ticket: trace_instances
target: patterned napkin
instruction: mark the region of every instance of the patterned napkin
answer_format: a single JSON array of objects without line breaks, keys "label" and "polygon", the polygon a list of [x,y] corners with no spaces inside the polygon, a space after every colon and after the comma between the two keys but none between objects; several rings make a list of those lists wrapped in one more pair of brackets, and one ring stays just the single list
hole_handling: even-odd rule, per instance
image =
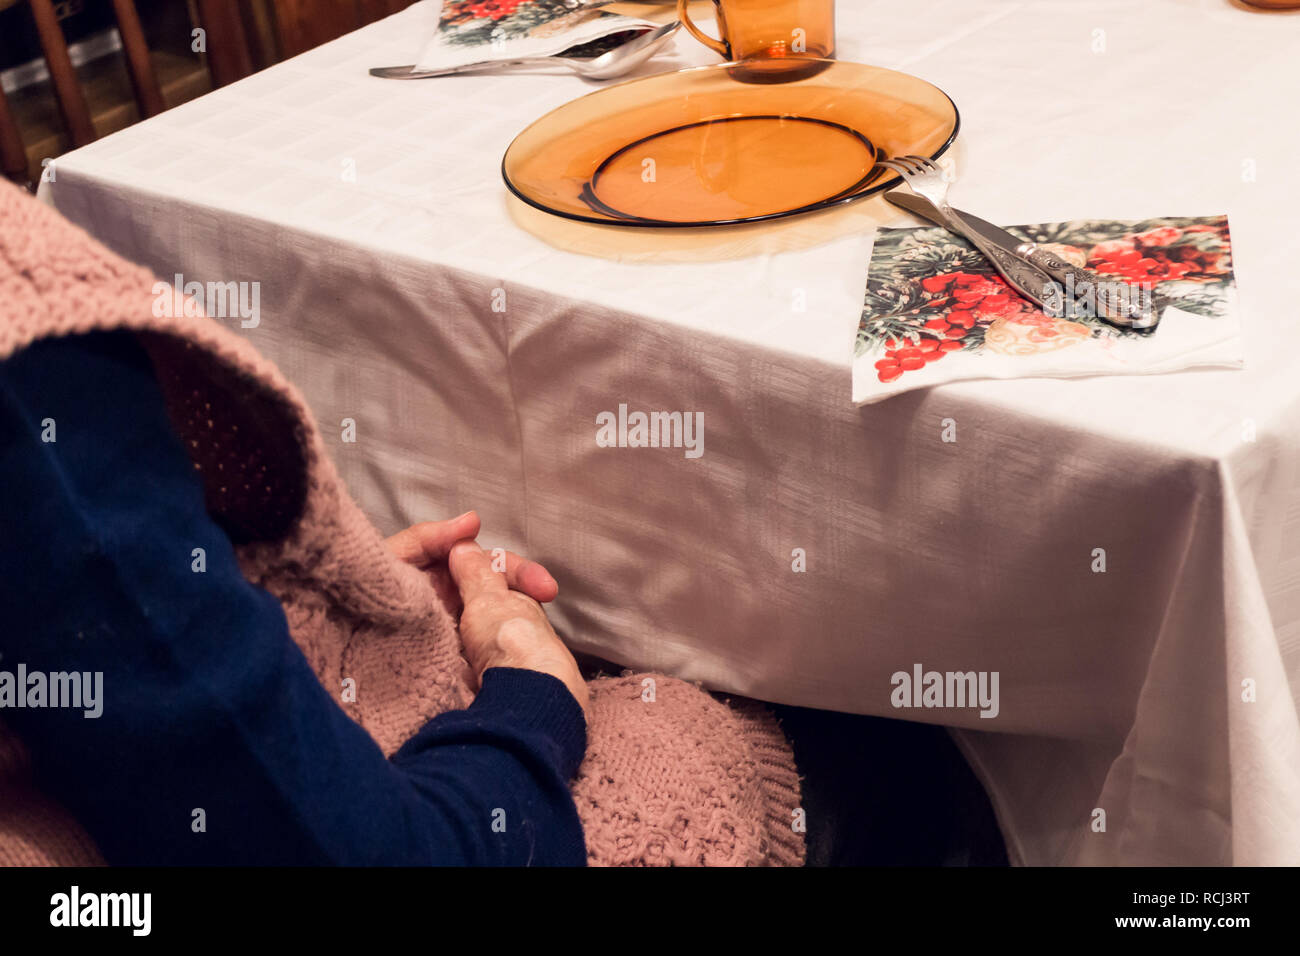
[{"label": "patterned napkin", "polygon": [[1012,234],[1044,244],[1073,263],[1126,282],[1152,286],[1155,297],[1173,299],[1152,335],[1120,330],[1096,318],[1052,318],[1012,291],[983,256],[962,239],[939,227],[879,229],[872,253],[852,372],[854,403],[869,404],[908,390],[959,380],[1024,377],[1076,377],[1112,374],[1150,374],[1206,366],[1243,367],[1228,219],[1222,216],[1113,222],[1092,220],[1010,227]]},{"label": "patterned napkin", "polygon": [[416,69],[438,70],[480,61],[554,55],[576,46],[585,46],[582,55],[595,55],[604,50],[588,45],[625,32],[656,28],[658,24],[645,20],[613,14],[599,9],[584,9],[577,0],[443,0],[438,30],[426,46],[416,65]]}]

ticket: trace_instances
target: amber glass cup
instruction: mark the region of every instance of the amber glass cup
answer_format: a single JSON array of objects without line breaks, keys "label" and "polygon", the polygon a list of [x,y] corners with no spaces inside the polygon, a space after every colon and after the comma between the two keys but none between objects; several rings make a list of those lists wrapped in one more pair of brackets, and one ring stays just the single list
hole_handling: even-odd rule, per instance
[{"label": "amber glass cup", "polygon": [[714,0],[720,37],[715,39],[699,29],[689,17],[689,0],[678,0],[678,17],[693,36],[728,60],[748,62],[752,80],[769,73],[774,81],[793,79],[807,73],[812,64],[799,64],[799,59],[816,60],[833,59],[835,54],[835,31],[834,0]]}]

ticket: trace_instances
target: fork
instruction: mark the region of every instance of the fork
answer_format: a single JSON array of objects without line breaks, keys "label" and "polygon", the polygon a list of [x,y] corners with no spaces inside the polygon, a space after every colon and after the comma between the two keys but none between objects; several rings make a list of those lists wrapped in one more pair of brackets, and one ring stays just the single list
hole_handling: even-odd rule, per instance
[{"label": "fork", "polygon": [[1047,291],[1056,285],[1055,279],[1046,271],[989,242],[977,233],[968,228],[947,202],[948,184],[940,167],[930,159],[915,154],[878,161],[879,165],[898,173],[914,193],[929,201],[940,213],[948,230],[964,237],[989,260],[1013,289],[1029,301],[1040,307],[1044,305]]},{"label": "fork", "polygon": [[[914,193],[928,201],[948,229],[966,238],[986,257],[1017,292],[1046,310],[1048,300],[1061,305],[1063,288],[1088,288],[1095,300],[1094,311],[1096,316],[1120,328],[1146,333],[1153,331],[1160,320],[1160,295],[1154,298],[1129,284],[1116,281],[1083,267],[1077,267],[1050,251],[1029,242],[1013,251],[993,242],[968,226],[964,218],[946,202],[948,184],[940,167],[925,157],[909,155],[880,161],[879,165],[899,173]],[[1066,315],[1075,316],[1074,304],[1065,301]]]}]

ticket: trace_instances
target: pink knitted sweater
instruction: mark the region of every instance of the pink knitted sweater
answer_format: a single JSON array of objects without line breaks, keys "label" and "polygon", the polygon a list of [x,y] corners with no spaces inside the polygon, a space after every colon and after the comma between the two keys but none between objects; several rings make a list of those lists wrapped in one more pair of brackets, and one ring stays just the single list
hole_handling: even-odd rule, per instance
[{"label": "pink knitted sweater", "polygon": [[[339,699],[344,677],[356,680],[356,702],[342,705],[388,755],[439,712],[467,706],[474,694],[453,618],[443,609],[425,575],[397,560],[345,490],[301,395],[249,343],[211,319],[155,317],[152,275],[118,257],[19,189],[0,182],[0,361],[41,338],[115,328],[136,330],[152,357],[173,421],[205,483],[209,511],[231,532],[245,577],[274,594],[284,606],[291,633],[327,690]],[[788,743],[770,713],[751,701],[729,705],[682,681],[655,675],[652,696],[641,674],[592,681],[587,754],[572,790],[584,827],[590,863],[608,865],[799,865],[805,852],[802,836],[791,828],[800,790]],[[96,847],[73,819],[32,786],[29,761],[21,742],[0,722],[0,864],[84,864],[101,862]]]}]

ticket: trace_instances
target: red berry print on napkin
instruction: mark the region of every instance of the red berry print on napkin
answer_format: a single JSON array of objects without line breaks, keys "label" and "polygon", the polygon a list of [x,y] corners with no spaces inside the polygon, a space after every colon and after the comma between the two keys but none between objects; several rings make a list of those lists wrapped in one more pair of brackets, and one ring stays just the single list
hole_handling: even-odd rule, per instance
[{"label": "red berry print on napkin", "polygon": [[[893,383],[959,351],[977,357],[986,347],[986,335],[991,327],[1001,340],[1011,329],[1019,329],[1014,337],[1047,349],[1089,337],[1131,335],[1095,319],[1055,320],[1013,291],[982,256],[967,243],[940,228],[882,229],[873,250],[855,355],[878,354],[873,367],[880,383]],[[1138,222],[1083,221],[1012,228],[1018,236],[1046,245],[1071,261],[1119,281],[1159,287],[1161,293],[1177,299],[1180,308],[1209,317],[1225,314],[1227,292],[1232,283],[1231,246],[1226,217],[1150,220]]]}]

